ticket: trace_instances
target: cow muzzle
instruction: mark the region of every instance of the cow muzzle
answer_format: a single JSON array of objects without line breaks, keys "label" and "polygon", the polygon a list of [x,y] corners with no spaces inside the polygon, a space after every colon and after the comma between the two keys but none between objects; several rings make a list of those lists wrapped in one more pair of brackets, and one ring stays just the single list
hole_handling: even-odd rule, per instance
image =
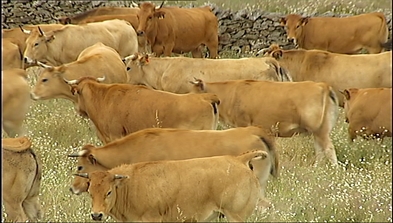
[{"label": "cow muzzle", "polygon": [[93,220],[98,221],[102,221],[103,217],[103,213],[99,212],[101,213],[93,213],[95,212],[91,213],[91,216]]},{"label": "cow muzzle", "polygon": [[142,36],[146,33],[144,31],[140,30],[137,31],[137,36]]},{"label": "cow muzzle", "polygon": [[35,64],[35,61],[32,59],[28,57],[24,57],[24,63],[29,64]]},{"label": "cow muzzle", "polygon": [[33,100],[38,100],[41,98],[39,97],[32,92],[30,94],[30,98]]}]

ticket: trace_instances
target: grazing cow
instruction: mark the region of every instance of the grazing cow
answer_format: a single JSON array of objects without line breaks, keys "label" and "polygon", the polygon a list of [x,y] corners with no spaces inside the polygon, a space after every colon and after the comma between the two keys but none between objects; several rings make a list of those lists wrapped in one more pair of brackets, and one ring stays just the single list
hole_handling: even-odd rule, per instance
[{"label": "grazing cow", "polygon": [[97,78],[86,77],[78,80],[67,81],[71,86],[71,91],[77,95],[78,107],[79,114],[90,119],[94,124],[97,130],[98,138],[105,144],[139,130],[154,127],[192,129],[198,130],[211,129],[216,129],[219,115],[218,108],[219,100],[216,95],[210,94],[199,95],[193,94],[179,95],[163,91],[153,90],[145,86],[140,86],[128,84],[107,84],[97,83],[103,79]]},{"label": "grazing cow", "polygon": [[[132,25],[135,30],[137,30],[137,29],[139,22],[138,18],[136,14],[118,14],[114,15],[108,15],[92,16],[80,21],[78,24],[82,24],[95,22],[99,22],[116,19],[124,20],[128,22]],[[145,36],[139,36],[137,37],[138,41],[138,51],[142,53],[150,53],[151,51],[150,47],[147,42]]]},{"label": "grazing cow", "polygon": [[268,155],[265,151],[255,150],[236,156],[220,156],[190,159],[186,160],[145,162],[120,166],[107,171],[98,171],[88,174],[75,174],[78,176],[87,177],[90,183],[89,192],[92,198],[92,207],[91,216],[93,220],[103,220],[107,214],[118,221],[128,222],[132,221],[141,222],[182,222],[211,221],[221,213],[225,215],[229,222],[245,222],[259,204],[261,195],[260,185],[249,164],[256,159],[265,159]]},{"label": "grazing cow", "polygon": [[23,62],[22,57],[23,59],[23,54],[20,53],[19,46],[10,38],[2,38],[2,53],[3,57],[2,70],[4,70],[12,68],[16,68],[23,69]]},{"label": "grazing cow", "polygon": [[25,222],[29,220],[31,222],[37,222],[41,217],[41,206],[39,200],[39,191],[41,182],[42,164],[32,149],[30,140],[26,137],[21,137],[19,138],[8,138],[2,139],[2,186],[3,192],[2,196],[5,212],[7,215],[7,221],[20,222]]},{"label": "grazing cow", "polygon": [[2,126],[3,130],[7,133],[9,137],[14,137],[17,135],[22,136],[24,133],[22,126],[30,105],[31,100],[30,97],[30,87],[27,81],[27,75],[25,71],[26,70],[14,68],[12,69],[2,70],[2,85],[3,89],[2,93]]},{"label": "grazing cow", "polygon": [[129,23],[123,20],[111,20],[102,22],[83,24],[85,25],[67,25],[59,29],[45,33],[40,28],[34,29],[26,41],[26,49],[24,53],[24,62],[31,63],[35,61],[47,62],[54,66],[58,66],[75,61],[80,53],[86,48],[98,42],[100,42],[114,49],[119,53],[122,58],[138,51],[138,46],[137,37],[135,31]]},{"label": "grazing cow", "polygon": [[147,55],[134,54],[124,59],[132,84],[143,84],[151,87],[155,89],[167,91],[175,93],[191,93],[192,87],[188,82],[194,78],[203,78],[209,81],[220,81],[242,79],[271,80],[272,81],[290,81],[289,77],[276,60],[272,58],[253,58],[231,59],[223,59],[217,60],[201,58],[175,57],[158,58],[154,57],[151,58]]},{"label": "grazing cow", "polygon": [[124,14],[135,15],[139,12],[139,8],[119,7],[99,7],[79,14],[71,17],[63,17],[58,19],[59,23],[66,25],[67,24],[78,24],[82,21],[94,16],[109,15],[115,15]]},{"label": "grazing cow", "polygon": [[348,130],[350,139],[352,142],[358,135],[363,136],[374,136],[378,138],[382,138],[386,136],[391,137],[392,135],[392,88],[372,88],[360,89],[352,88],[350,89],[345,89],[343,93],[345,97],[345,104],[344,108],[346,120],[349,124]]},{"label": "grazing cow", "polygon": [[[95,147],[91,145],[85,145],[82,150],[77,153],[71,154],[68,157],[78,157],[78,163],[77,165],[78,173],[90,173],[97,170],[107,170],[125,164],[131,164],[139,162],[166,160],[177,160],[224,155],[236,155],[253,150],[263,150],[269,153],[268,158],[262,161],[260,160],[252,162],[253,170],[260,182],[263,196],[266,188],[269,173],[275,177],[278,177],[278,166],[279,164],[274,137],[268,134],[266,130],[260,127],[252,126],[241,127],[224,130],[192,130],[161,128],[151,128],[138,131],[100,147]],[[78,195],[88,190],[87,180],[80,178],[75,178],[71,188],[70,189],[73,193]]]},{"label": "grazing cow", "polygon": [[[22,68],[26,69],[32,66],[38,65],[33,63],[31,64],[27,64],[23,63],[23,54],[25,50],[26,46],[26,41],[32,29],[34,29],[38,26],[45,32],[48,32],[54,29],[58,29],[64,26],[63,25],[57,24],[41,24],[39,25],[25,25],[22,29],[22,25],[20,28],[2,29],[3,41],[3,47],[12,48],[12,51],[15,55],[15,59],[11,59],[20,67],[13,66],[12,68]],[[20,59],[16,60],[16,52],[15,45],[18,47],[19,58]],[[6,60],[8,59],[5,53],[9,51],[3,49],[3,55],[5,55],[4,59]],[[9,64],[9,62],[4,61],[4,64]],[[7,69],[4,66],[3,69]]]},{"label": "grazing cow", "polygon": [[351,54],[359,53],[362,49],[366,49],[370,53],[378,53],[382,52],[384,45],[388,39],[388,30],[386,18],[383,13],[377,12],[364,14],[341,18],[335,17],[315,17],[311,18],[302,16],[297,14],[290,14],[285,17],[280,19],[280,24],[286,28],[287,36],[288,40],[293,42],[301,48],[309,50],[314,49],[323,50],[336,53]]},{"label": "grazing cow", "polygon": [[103,73],[105,74],[105,83],[128,83],[128,76],[122,59],[116,51],[110,47],[104,45],[103,43],[99,42],[83,50],[76,61],[55,67],[42,64],[38,62],[41,66],[45,67],[45,69],[40,75],[36,84],[33,88],[31,95],[32,99],[37,100],[43,100],[57,98],[62,98],[77,102],[77,97],[71,93],[69,85],[65,82],[63,78],[68,79],[78,79],[85,76],[97,77]]},{"label": "grazing cow", "polygon": [[278,82],[247,80],[240,80],[221,82],[204,82],[198,79],[193,82],[195,92],[200,93],[208,92],[216,94],[220,99],[220,120],[226,124],[237,127],[241,126],[258,125],[271,130],[273,134],[279,137],[290,137],[298,133],[307,132],[313,134],[315,144],[316,162],[319,162],[325,156],[330,160],[332,164],[337,164],[336,152],[329,135],[333,128],[336,122],[338,114],[337,98],[335,93],[330,86],[325,83],[318,83],[310,81],[304,82]]},{"label": "grazing cow", "polygon": [[152,52],[156,53],[158,57],[162,55],[170,57],[172,52],[179,53],[192,52],[192,56],[201,58],[202,56],[201,44],[205,45],[209,50],[209,57],[214,59],[217,58],[218,44],[218,20],[209,6],[195,8],[161,7],[163,6],[156,7],[153,3],[147,2],[139,3],[138,7],[140,8],[138,15],[139,21],[139,25],[137,29],[137,33],[140,37],[145,35],[152,48]]},{"label": "grazing cow", "polygon": [[277,59],[282,67],[287,70],[294,81],[308,81],[325,82],[332,86],[339,98],[340,106],[343,106],[343,97],[338,91],[350,88],[363,88],[386,87],[392,87],[392,51],[376,54],[346,55],[317,50],[305,50],[301,49],[293,50],[281,50],[278,45],[274,44],[269,48],[258,51],[259,55],[265,53]]}]

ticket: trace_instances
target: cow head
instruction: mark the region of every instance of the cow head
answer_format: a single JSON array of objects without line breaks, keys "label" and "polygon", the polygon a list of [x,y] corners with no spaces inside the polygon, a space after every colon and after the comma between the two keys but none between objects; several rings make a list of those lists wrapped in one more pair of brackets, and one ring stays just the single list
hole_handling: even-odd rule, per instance
[{"label": "cow head", "polygon": [[113,174],[107,171],[96,171],[91,173],[75,174],[78,178],[82,178],[87,179],[90,185],[88,191],[92,199],[92,208],[91,215],[92,219],[96,221],[100,221],[104,220],[106,216],[114,206],[116,201],[118,187],[124,185],[124,181],[130,177],[123,175]]},{"label": "cow head", "polygon": [[268,56],[273,56],[272,54],[274,51],[281,50],[280,46],[277,44],[274,44],[270,45],[270,47],[259,50],[256,54],[256,56],[262,55],[265,56],[270,55]]},{"label": "cow head", "polygon": [[76,103],[76,97],[70,93],[70,87],[63,81],[63,77],[68,74],[67,67],[63,65],[61,66],[55,67],[47,65],[38,61],[37,60],[37,64],[42,67],[45,68],[40,75],[36,83],[31,92],[31,96],[33,100],[43,100],[57,98],[62,98],[70,100]]},{"label": "cow head", "polygon": [[[74,153],[67,156],[70,157],[76,157],[77,159],[77,173],[90,173],[94,171],[102,170],[104,171],[109,169],[107,168],[106,168],[99,163],[96,158],[92,152],[92,151],[95,147],[90,144],[83,146],[82,150],[77,153]],[[83,178],[77,177],[75,177],[71,187],[70,186],[70,191],[74,194],[79,195],[84,192],[88,192],[87,191],[89,187],[89,183],[88,180]]]},{"label": "cow head", "polygon": [[303,17],[299,15],[295,14],[291,14],[284,17],[286,18],[281,18],[279,21],[281,26],[284,26],[286,30],[288,42],[292,42],[296,45],[298,44],[299,40],[303,34],[303,27],[308,23],[309,19],[308,17]]},{"label": "cow head", "polygon": [[26,40],[26,48],[24,54],[24,62],[28,64],[34,63],[36,61],[41,60],[41,61],[45,59],[47,54],[48,48],[47,44],[51,42],[55,39],[53,32],[50,33],[52,34],[45,34],[38,25],[37,29],[33,29],[30,33],[29,37]]},{"label": "cow head", "polygon": [[338,91],[344,96],[344,106],[345,120],[348,124],[349,121],[347,115],[349,110],[351,106],[351,104],[357,94],[359,90],[360,89],[353,88],[349,88],[351,89],[346,89],[342,91],[343,90]]},{"label": "cow head", "polygon": [[206,91],[206,87],[204,82],[200,79],[198,79],[194,77],[194,81],[190,81],[190,83],[194,85],[193,89],[192,90],[193,93],[205,93]]},{"label": "cow head", "polygon": [[139,24],[137,30],[137,34],[138,36],[142,36],[153,29],[156,25],[158,19],[163,19],[165,16],[165,12],[161,10],[160,10],[164,2],[164,0],[161,5],[157,8],[153,3],[147,2],[141,3],[137,6],[141,9],[140,10],[137,16],[139,21]]}]

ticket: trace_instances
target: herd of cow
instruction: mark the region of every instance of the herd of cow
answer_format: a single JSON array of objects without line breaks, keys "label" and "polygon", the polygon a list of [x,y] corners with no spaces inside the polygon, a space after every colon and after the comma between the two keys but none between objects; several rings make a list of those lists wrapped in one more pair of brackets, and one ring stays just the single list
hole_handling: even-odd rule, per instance
[{"label": "herd of cow", "polygon": [[[58,19],[61,24],[28,25],[2,31],[3,129],[11,138],[3,138],[3,199],[8,219],[12,221],[40,220],[39,191],[42,165],[31,148],[30,139],[25,136],[22,126],[32,100],[61,98],[73,101],[77,113],[91,120],[95,127],[97,135],[104,145],[100,147],[86,145],[78,152],[68,156],[77,158],[77,172],[70,190],[73,194],[89,193],[92,198],[92,220],[102,220],[108,215],[119,221],[210,221],[222,214],[230,221],[244,221],[257,209],[270,205],[264,194],[269,176],[278,177],[279,163],[275,137],[289,137],[299,133],[313,134],[317,164],[326,157],[334,166],[338,164],[335,148],[329,135],[336,123],[340,106],[344,108],[351,141],[358,135],[392,136],[392,51],[382,52],[390,46],[386,19],[382,13],[371,13],[343,18],[317,17],[312,18],[291,14],[277,21],[286,29],[288,39],[297,45],[298,49],[284,50],[274,44],[256,54],[264,56],[236,59],[218,59],[218,20],[209,7],[185,8],[159,6],[144,1],[133,8],[101,7],[75,16]],[[30,90],[26,69],[33,66],[43,67],[35,86]],[[219,121],[232,127],[226,130],[216,130]],[[191,52],[193,58],[170,55]],[[210,59],[202,58],[205,45]],[[366,49],[369,54],[356,54]]]}]

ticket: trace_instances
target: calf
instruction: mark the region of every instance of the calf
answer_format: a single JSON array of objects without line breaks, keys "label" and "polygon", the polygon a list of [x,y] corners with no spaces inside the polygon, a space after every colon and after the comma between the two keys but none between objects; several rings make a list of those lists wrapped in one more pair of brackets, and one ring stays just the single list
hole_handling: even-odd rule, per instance
[{"label": "calf", "polygon": [[237,156],[221,156],[175,161],[167,161],[145,162],[117,167],[107,171],[98,171],[88,174],[76,174],[80,176],[89,178],[89,193],[92,198],[92,209],[91,216],[93,220],[103,220],[105,215],[109,215],[118,221],[172,222],[179,221],[210,221],[217,217],[219,212],[224,214],[229,221],[245,222],[257,206],[261,195],[259,181],[250,169],[250,161],[258,159],[264,159],[268,156],[265,151],[256,150]]}]

